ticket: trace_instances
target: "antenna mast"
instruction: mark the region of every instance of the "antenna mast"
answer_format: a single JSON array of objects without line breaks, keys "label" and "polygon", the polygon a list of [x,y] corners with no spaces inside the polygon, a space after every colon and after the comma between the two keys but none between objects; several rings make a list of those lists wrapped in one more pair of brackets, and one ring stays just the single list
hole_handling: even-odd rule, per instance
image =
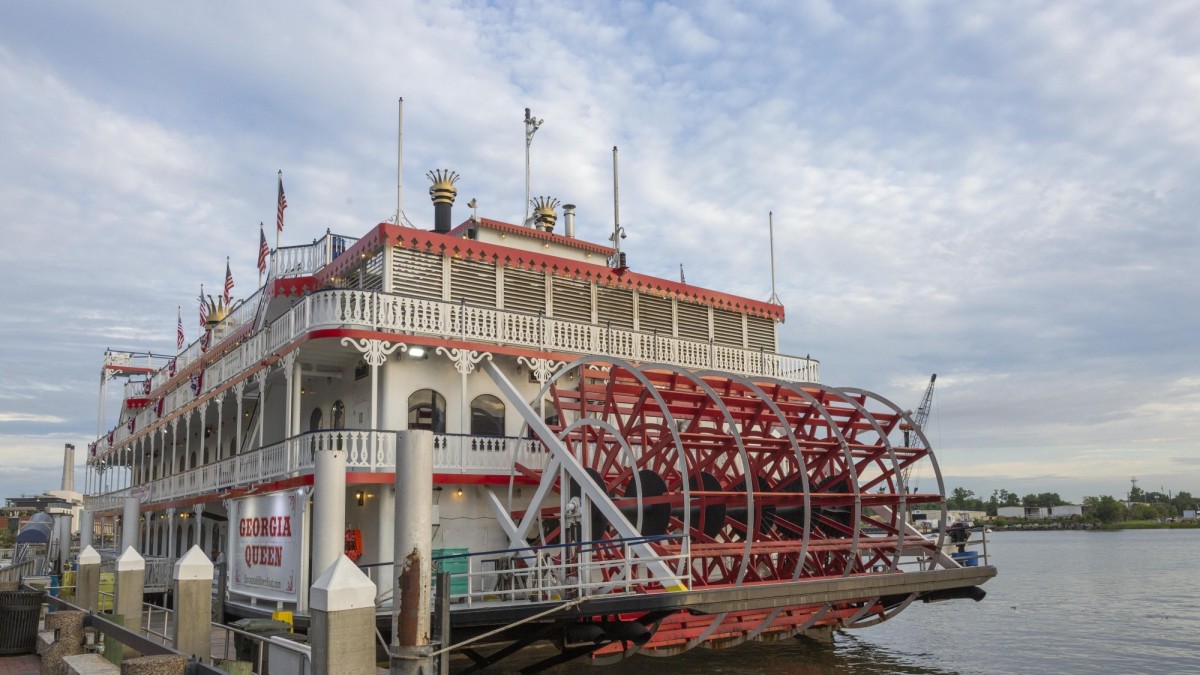
[{"label": "antenna mast", "polygon": [[778,305],[782,304],[780,299],[776,292],[775,259],[773,237],[773,212],[769,212],[769,227],[771,283],[771,294],[768,300],[769,303]]},{"label": "antenna mast", "polygon": [[618,175],[618,148],[614,144],[613,151],[613,177],[614,199],[614,229],[613,233],[610,237],[615,251],[613,260],[611,266],[616,268],[625,267],[622,263],[622,256],[620,242],[626,235],[624,230],[619,223],[619,198]]},{"label": "antenna mast", "polygon": [[402,168],[403,146],[403,98],[399,97],[398,127],[398,144],[397,175],[397,205],[395,217],[395,224],[400,225],[402,218]]},{"label": "antenna mast", "polygon": [[531,154],[530,150],[533,137],[544,121],[543,119],[536,119],[531,116],[530,108],[525,108],[525,136],[526,144],[525,171],[525,217],[523,223],[526,226],[530,226],[529,218],[530,196],[530,168]]}]

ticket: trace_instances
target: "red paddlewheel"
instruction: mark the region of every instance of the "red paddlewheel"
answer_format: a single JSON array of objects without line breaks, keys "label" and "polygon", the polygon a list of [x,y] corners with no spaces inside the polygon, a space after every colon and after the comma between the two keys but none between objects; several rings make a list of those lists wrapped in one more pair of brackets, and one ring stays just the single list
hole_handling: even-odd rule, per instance
[{"label": "red paddlewheel", "polygon": [[[907,512],[915,506],[943,502],[943,488],[929,444],[917,429],[910,446],[903,445],[903,429],[913,426],[907,414],[883,398],[866,391],[743,377],[727,373],[691,372],[670,366],[641,365],[589,357],[570,364],[543,388],[550,429],[643,537],[664,537],[651,545],[660,556],[682,556],[677,572],[689,578],[691,588],[778,582],[896,572],[901,552],[936,546],[906,531]],[[642,653],[673,653],[706,642],[716,647],[796,633],[815,621],[861,623],[885,617],[894,608],[869,599],[853,606],[793,608],[703,616],[672,616],[662,622]],[[560,562],[588,561],[604,581],[624,587],[627,564],[615,530],[564,471],[540,503],[528,505],[541,519],[540,542],[579,545],[552,549]],[[903,477],[914,469],[936,480],[937,492],[911,492]],[[512,476],[541,478],[539,472],[517,465]],[[643,581],[643,592],[661,588]]]}]

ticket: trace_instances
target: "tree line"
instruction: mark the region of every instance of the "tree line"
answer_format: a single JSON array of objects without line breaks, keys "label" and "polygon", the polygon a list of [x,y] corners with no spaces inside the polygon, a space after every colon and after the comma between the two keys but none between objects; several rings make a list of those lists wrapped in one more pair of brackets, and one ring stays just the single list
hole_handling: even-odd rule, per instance
[{"label": "tree line", "polygon": [[[1081,504],[1084,519],[1089,521],[1111,523],[1129,520],[1149,520],[1181,517],[1184,510],[1197,510],[1197,499],[1185,490],[1174,494],[1143,490],[1134,486],[1130,492],[1127,500],[1121,500],[1109,495],[1084,497]],[[986,501],[967,488],[955,487],[947,499],[947,508],[953,510],[984,511],[990,516],[996,516],[999,508],[1009,506],[1038,507],[1050,507],[1070,504],[1055,492],[1033,493],[1022,496],[1003,489],[994,490]]]}]

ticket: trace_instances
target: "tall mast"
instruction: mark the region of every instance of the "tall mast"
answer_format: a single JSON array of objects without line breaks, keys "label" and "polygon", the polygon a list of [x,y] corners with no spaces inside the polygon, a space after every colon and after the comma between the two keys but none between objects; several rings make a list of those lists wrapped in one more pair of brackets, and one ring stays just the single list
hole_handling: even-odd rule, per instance
[{"label": "tall mast", "polygon": [[618,175],[618,148],[614,144],[613,149],[613,178],[614,210],[614,230],[611,238],[615,251],[612,267],[621,267],[621,261],[620,241],[624,237],[624,233],[619,223],[619,198]]},{"label": "tall mast", "polygon": [[395,219],[395,224],[400,225],[402,220],[402,169],[403,147],[403,98],[399,97],[398,130],[398,148],[397,171],[397,205]]},{"label": "tall mast", "polygon": [[773,238],[773,212],[769,212],[770,270],[771,268],[771,294],[768,300],[769,303],[778,305],[782,304],[779,297],[776,292],[775,260]]},{"label": "tall mast", "polygon": [[526,147],[525,168],[525,213],[523,225],[529,226],[530,190],[530,180],[531,144],[534,135],[544,120],[532,118],[530,108],[525,108],[525,143]]}]

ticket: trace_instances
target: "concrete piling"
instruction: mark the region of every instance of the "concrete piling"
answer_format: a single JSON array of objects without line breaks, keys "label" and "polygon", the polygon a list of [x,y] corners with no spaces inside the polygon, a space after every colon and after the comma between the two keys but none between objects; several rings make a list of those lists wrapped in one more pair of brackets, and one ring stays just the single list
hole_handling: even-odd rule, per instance
[{"label": "concrete piling", "polygon": [[[115,563],[116,585],[116,594],[114,606],[114,614],[123,617],[124,626],[133,631],[140,631],[141,627],[143,595],[145,574],[145,559],[132,547],[128,547],[117,559]],[[125,648],[125,657],[129,658],[137,654],[131,649]]]},{"label": "concrete piling", "polygon": [[174,565],[174,584],[175,614],[172,630],[172,645],[178,651],[207,663],[211,663],[211,629],[212,585],[215,567],[199,546],[194,546]]},{"label": "concrete piling", "polygon": [[376,672],[375,661],[375,584],[345,556],[341,555],[312,585],[310,597],[311,625],[309,639],[312,650],[312,675],[372,675]]},{"label": "concrete piling", "polygon": [[76,602],[82,609],[92,612],[97,611],[99,600],[99,588],[101,557],[93,547],[89,546],[80,553],[78,560],[78,568],[76,578]]}]

